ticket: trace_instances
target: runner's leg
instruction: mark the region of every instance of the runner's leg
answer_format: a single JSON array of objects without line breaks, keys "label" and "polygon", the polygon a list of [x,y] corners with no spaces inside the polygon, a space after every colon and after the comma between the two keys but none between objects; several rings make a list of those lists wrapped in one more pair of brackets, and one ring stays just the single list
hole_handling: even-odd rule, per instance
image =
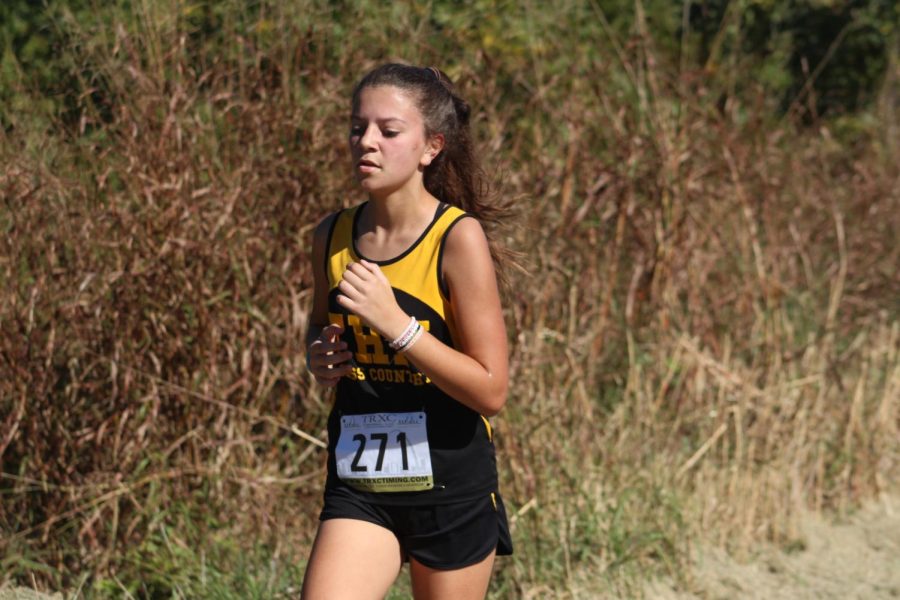
[{"label": "runner's leg", "polygon": [[415,600],[483,600],[487,592],[496,553],[492,552],[480,562],[463,568],[448,570],[433,569],[422,564],[410,557],[410,572]]},{"label": "runner's leg", "polygon": [[398,574],[401,566],[401,553],[398,540],[390,530],[366,521],[340,518],[322,521],[312,548],[301,595],[302,600],[332,600],[383,599]]}]

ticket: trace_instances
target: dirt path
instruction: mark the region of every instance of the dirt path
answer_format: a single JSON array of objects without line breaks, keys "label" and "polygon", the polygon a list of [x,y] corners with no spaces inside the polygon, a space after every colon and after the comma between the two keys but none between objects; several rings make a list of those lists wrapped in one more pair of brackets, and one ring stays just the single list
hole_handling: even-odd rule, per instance
[{"label": "dirt path", "polygon": [[816,515],[809,515],[801,521],[805,549],[789,553],[773,548],[762,549],[754,560],[745,564],[739,563],[720,550],[709,549],[701,552],[693,568],[692,592],[677,592],[664,583],[658,582],[647,587],[647,597],[662,600],[684,600],[700,598],[708,600],[743,599],[866,599],[900,599],[900,495],[892,495],[870,503],[842,522],[830,522]]}]

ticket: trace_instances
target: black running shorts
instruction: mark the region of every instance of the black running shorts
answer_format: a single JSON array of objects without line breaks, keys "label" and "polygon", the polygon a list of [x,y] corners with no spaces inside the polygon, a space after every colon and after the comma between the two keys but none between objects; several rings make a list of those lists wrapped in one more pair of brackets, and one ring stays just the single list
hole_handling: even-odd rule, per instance
[{"label": "black running shorts", "polygon": [[340,487],[326,490],[320,520],[347,518],[367,521],[388,529],[396,535],[405,558],[410,556],[429,568],[448,570],[460,568],[478,563],[496,549],[497,555],[512,555],[512,543],[505,509],[499,494],[491,494],[479,499],[448,504],[417,506],[395,506],[369,503],[359,498],[352,490]]}]

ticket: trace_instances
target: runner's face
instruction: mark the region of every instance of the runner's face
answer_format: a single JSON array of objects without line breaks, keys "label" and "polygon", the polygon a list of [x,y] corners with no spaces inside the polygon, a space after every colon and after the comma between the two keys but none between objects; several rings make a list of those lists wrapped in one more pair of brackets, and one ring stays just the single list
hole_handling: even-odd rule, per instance
[{"label": "runner's face", "polygon": [[401,89],[391,86],[365,87],[360,93],[351,118],[349,141],[355,175],[363,188],[370,193],[389,193],[421,181],[423,168],[428,165],[436,154],[432,144],[427,143],[423,118],[412,96]]}]

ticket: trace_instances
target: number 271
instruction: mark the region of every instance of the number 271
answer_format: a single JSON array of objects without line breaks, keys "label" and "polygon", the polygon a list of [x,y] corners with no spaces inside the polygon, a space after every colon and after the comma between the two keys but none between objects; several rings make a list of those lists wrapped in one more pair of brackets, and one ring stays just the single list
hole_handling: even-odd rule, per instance
[{"label": "number 271", "polygon": [[[360,460],[364,452],[367,441],[365,434],[355,434],[352,439],[359,444],[355,455],[351,465],[351,471],[356,472],[364,472],[368,470],[365,465],[359,465]],[[388,433],[372,433],[368,435],[370,440],[379,442],[378,454],[374,470],[381,471],[388,440]],[[400,445],[402,460],[402,470],[408,470],[407,441],[405,432],[399,432],[396,437],[396,441]]]}]

